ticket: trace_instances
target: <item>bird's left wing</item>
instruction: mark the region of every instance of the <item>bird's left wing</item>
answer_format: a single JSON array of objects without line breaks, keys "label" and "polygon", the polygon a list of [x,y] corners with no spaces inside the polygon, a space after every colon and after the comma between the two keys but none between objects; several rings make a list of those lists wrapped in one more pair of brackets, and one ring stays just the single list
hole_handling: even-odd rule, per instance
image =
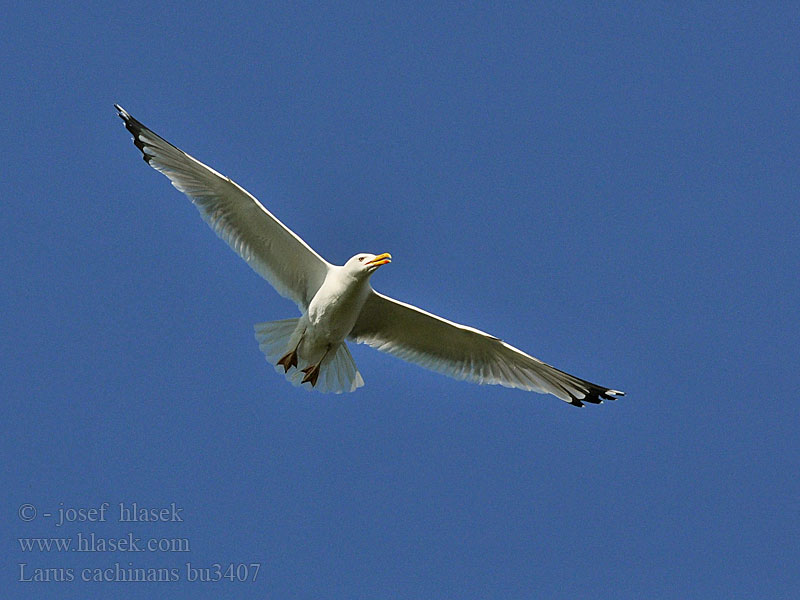
[{"label": "bird's left wing", "polygon": [[499,339],[479,330],[452,322],[405,303],[400,302],[372,290],[351,333],[350,338],[431,370],[459,379],[484,384],[495,384],[553,395],[576,406],[582,406],[584,402],[598,404],[605,400],[613,400],[625,393],[594,384],[563,372],[515,348]]},{"label": "bird's left wing", "polygon": [[169,178],[175,188],[189,196],[205,220],[219,236],[282,295],[293,300],[304,311],[324,280],[330,265],[298,236],[276,218],[254,197],[230,179],[212,169],[163,139],[134,118],[119,105],[115,106],[126,127],[134,137],[134,143],[141,151],[146,162]]}]

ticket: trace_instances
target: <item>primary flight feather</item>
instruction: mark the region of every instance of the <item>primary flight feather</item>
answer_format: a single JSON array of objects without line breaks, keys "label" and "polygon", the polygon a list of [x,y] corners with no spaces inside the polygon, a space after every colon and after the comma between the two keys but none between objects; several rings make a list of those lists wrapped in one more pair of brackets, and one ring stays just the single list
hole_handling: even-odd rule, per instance
[{"label": "primary flight feather", "polygon": [[358,253],[340,267],[326,261],[239,185],[172,145],[139,122],[119,105],[114,105],[146,162],[169,178],[175,188],[186,194],[215,232],[282,295],[293,300],[301,311],[301,317],[256,324],[256,337],[264,354],[292,383],[325,392],[350,392],[365,384],[344,341],[364,343],[405,360],[455,378],[483,384],[495,384],[554,395],[575,406],[615,399],[625,393],[599,386],[559,370],[482,331],[450,321],[376,292],[370,285],[370,276],[381,266],[392,261],[389,254]]}]

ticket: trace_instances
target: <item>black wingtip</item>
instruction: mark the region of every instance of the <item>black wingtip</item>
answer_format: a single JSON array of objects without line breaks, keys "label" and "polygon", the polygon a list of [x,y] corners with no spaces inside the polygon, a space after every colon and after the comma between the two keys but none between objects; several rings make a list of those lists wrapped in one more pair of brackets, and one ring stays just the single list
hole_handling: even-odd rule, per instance
[{"label": "black wingtip", "polygon": [[127,128],[135,135],[135,132],[131,130],[131,125],[138,129],[145,128],[142,124],[134,118],[122,107],[118,104],[113,104],[118,113],[118,115],[124,122]]},{"label": "black wingtip", "polygon": [[131,118],[129,113],[122,107],[118,104],[115,103],[114,106],[118,113],[118,116],[126,122]]},{"label": "black wingtip", "polygon": [[621,391],[611,389],[601,388],[591,388],[588,393],[580,399],[570,394],[571,396],[570,405],[578,407],[584,407],[584,403],[601,404],[606,400],[613,401],[625,395],[625,393]]},{"label": "black wingtip", "polygon": [[118,104],[114,103],[114,107],[118,110],[118,115],[123,121],[126,128],[133,136],[134,145],[141,151],[143,160],[149,165],[152,157],[145,150],[145,145],[140,139],[140,135],[146,127],[133,117],[123,108]]}]

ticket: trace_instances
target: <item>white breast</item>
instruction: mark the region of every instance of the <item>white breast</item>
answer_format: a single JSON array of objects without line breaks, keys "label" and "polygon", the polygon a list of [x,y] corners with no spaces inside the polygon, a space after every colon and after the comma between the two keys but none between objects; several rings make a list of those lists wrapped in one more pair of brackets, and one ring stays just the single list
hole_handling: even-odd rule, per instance
[{"label": "white breast", "polygon": [[330,270],[323,284],[319,289],[309,305],[307,317],[311,335],[316,343],[323,342],[333,344],[342,342],[352,330],[359,315],[369,292],[369,284],[367,278],[357,278],[346,272],[340,267],[336,267]]}]

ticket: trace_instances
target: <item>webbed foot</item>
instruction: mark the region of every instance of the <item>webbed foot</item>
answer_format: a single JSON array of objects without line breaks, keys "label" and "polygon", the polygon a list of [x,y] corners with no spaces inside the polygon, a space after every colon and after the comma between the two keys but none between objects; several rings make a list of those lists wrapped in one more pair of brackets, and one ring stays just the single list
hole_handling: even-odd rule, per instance
[{"label": "webbed foot", "polygon": [[292,367],[297,367],[298,361],[297,349],[295,348],[280,359],[276,364],[284,367],[286,373]]},{"label": "webbed foot", "polygon": [[312,365],[302,370],[305,375],[301,383],[310,382],[313,388],[316,385],[320,370],[319,364],[315,364],[317,365]]}]

